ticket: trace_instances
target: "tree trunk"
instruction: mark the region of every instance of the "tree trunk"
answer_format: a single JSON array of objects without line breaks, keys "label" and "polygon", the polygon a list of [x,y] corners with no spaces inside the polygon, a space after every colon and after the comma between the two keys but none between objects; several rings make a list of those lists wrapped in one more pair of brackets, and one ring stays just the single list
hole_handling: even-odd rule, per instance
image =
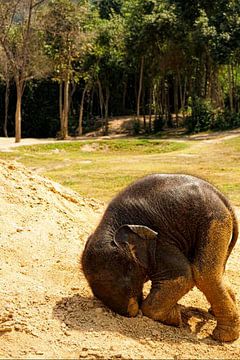
[{"label": "tree trunk", "polygon": [[64,82],[64,96],[63,113],[63,119],[61,133],[61,137],[63,140],[67,138],[68,136],[68,122],[69,104],[69,81],[67,78]]},{"label": "tree trunk", "polygon": [[170,96],[169,85],[167,85],[166,97],[166,101],[167,107],[166,105],[167,111],[166,110],[167,125],[170,127],[172,127],[172,118],[170,106]]},{"label": "tree trunk", "polygon": [[95,89],[93,86],[90,97],[89,113],[89,117],[92,118],[93,118],[94,101]]},{"label": "tree trunk", "polygon": [[153,97],[153,93],[152,84],[150,87],[149,102],[149,121],[148,130],[151,135],[152,129],[152,109]]},{"label": "tree trunk", "polygon": [[137,103],[137,120],[139,123],[140,119],[140,109],[141,97],[143,81],[144,62],[144,56],[142,56],[141,61],[140,73],[139,82],[138,94]]},{"label": "tree trunk", "polygon": [[177,77],[175,77],[174,86],[174,110],[176,118],[176,125],[178,129],[179,126],[179,109],[178,92],[178,82]]},{"label": "tree trunk", "polygon": [[205,100],[207,97],[207,92],[209,81],[209,61],[208,56],[209,55],[205,54],[205,58],[203,59],[202,70],[202,77],[203,85],[202,96]]},{"label": "tree trunk", "polygon": [[109,101],[110,95],[109,88],[110,87],[106,86],[106,96],[104,100],[104,96],[101,83],[99,79],[98,78],[99,96],[100,102],[101,112],[103,112],[103,106],[104,108],[104,123],[102,123],[102,128],[104,125],[104,131],[103,129],[104,135],[108,135],[108,119],[109,113],[108,115],[109,109]]},{"label": "tree trunk", "polygon": [[110,95],[109,88],[107,85],[106,89],[106,93],[105,106],[105,135],[108,135],[108,129],[109,131],[108,127],[109,123],[108,125],[109,109],[109,101]]},{"label": "tree trunk", "polygon": [[181,111],[183,116],[183,120],[185,120],[185,114],[186,96],[187,78],[185,74],[183,81],[183,85],[182,82],[181,77],[179,71],[178,73],[178,81],[179,85],[180,101]]},{"label": "tree trunk", "polygon": [[162,105],[163,109],[162,112],[164,116],[164,117],[165,122],[168,118],[168,104],[169,100],[168,95],[168,85],[166,81],[166,79],[164,79],[163,82],[164,89],[162,99]]},{"label": "tree trunk", "polygon": [[143,85],[142,94],[142,110],[143,120],[143,124],[144,132],[146,132],[146,120],[145,105],[145,88]]},{"label": "tree trunk", "polygon": [[167,97],[166,82],[165,78],[162,79],[161,90],[160,96],[159,109],[161,114],[163,115],[164,119],[166,119],[167,115]]},{"label": "tree trunk", "polygon": [[64,128],[63,127],[63,86],[62,82],[60,82],[59,87],[59,108],[60,124],[60,129]]},{"label": "tree trunk", "polygon": [[97,84],[98,83],[99,93],[99,97],[100,111],[100,115],[102,119],[103,117],[103,103],[104,105],[103,93],[101,83],[99,79],[98,78]]},{"label": "tree trunk", "polygon": [[71,115],[73,112],[72,103],[72,99],[74,94],[76,90],[76,85],[74,81],[72,81],[69,85],[69,103],[68,107],[69,109],[68,113]]},{"label": "tree trunk", "polygon": [[17,98],[15,116],[15,142],[18,143],[21,141],[21,110],[22,100],[23,86],[18,78],[16,80]]},{"label": "tree trunk", "polygon": [[154,119],[156,119],[157,115],[157,98],[156,94],[157,90],[157,87],[156,82],[153,87],[152,99],[154,112]]},{"label": "tree trunk", "polygon": [[83,115],[84,105],[85,95],[87,91],[88,87],[88,85],[86,82],[82,95],[80,105],[79,118],[79,122],[77,130],[77,134],[78,136],[82,136],[83,134]]},{"label": "tree trunk", "polygon": [[240,111],[239,104],[239,92],[237,90],[239,87],[239,80],[238,82],[239,76],[239,66],[237,63],[235,66],[235,84],[236,92],[235,96],[236,98],[235,103],[236,103],[235,107],[235,111],[238,112]]},{"label": "tree trunk", "polygon": [[233,90],[234,106],[234,111],[237,112],[238,110],[238,99],[237,82],[237,78],[238,80],[237,74],[237,70],[236,65],[232,64],[232,74]]},{"label": "tree trunk", "polygon": [[10,83],[10,82],[8,78],[6,80],[5,98],[5,108],[4,121],[3,128],[4,136],[7,137],[8,137],[7,127],[8,121],[8,116],[9,100]]},{"label": "tree trunk", "polygon": [[126,103],[127,87],[127,81],[128,80],[124,81],[123,86],[123,91],[122,106],[122,114],[125,115],[126,111]]},{"label": "tree trunk", "polygon": [[233,91],[232,76],[231,66],[229,63],[228,68],[228,74],[229,90],[229,97],[230,111],[233,112]]}]

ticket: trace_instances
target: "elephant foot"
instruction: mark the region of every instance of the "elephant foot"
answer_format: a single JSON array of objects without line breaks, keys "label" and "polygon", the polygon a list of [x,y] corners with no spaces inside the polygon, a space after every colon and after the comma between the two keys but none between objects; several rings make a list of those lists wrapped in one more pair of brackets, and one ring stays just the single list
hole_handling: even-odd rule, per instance
[{"label": "elephant foot", "polygon": [[180,307],[177,303],[165,316],[162,316],[162,319],[159,319],[163,324],[180,327],[182,324],[182,317],[180,309]]},{"label": "elephant foot", "polygon": [[173,306],[171,310],[168,312],[161,310],[157,309],[157,310],[150,308],[146,302],[144,305],[143,303],[142,309],[143,315],[144,315],[154,320],[159,321],[165,324],[179,327],[182,323],[180,308],[177,304]]},{"label": "elephant foot", "polygon": [[176,304],[162,321],[164,323],[168,325],[179,327],[182,325],[182,321],[180,307],[177,305]]},{"label": "elephant foot", "polygon": [[229,326],[223,325],[217,325],[217,326],[214,330],[212,335],[213,339],[222,342],[231,342],[237,339],[238,339],[239,335],[240,328],[239,324],[234,325],[233,323],[232,327],[230,324]]}]

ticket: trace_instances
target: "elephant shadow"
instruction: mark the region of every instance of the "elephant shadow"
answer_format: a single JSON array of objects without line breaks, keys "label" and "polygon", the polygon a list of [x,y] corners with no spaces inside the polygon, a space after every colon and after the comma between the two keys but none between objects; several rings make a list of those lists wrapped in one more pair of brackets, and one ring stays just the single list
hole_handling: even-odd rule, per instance
[{"label": "elephant shadow", "polygon": [[[116,314],[102,304],[98,299],[90,297],[85,297],[78,294],[69,297],[65,297],[58,301],[53,308],[52,314],[54,319],[58,319],[65,326],[70,330],[76,330],[82,332],[100,332],[119,333],[125,336],[133,338],[137,340],[147,338],[154,341],[159,341],[171,343],[176,343],[176,338],[179,343],[186,342],[199,344],[199,342],[203,342],[207,344],[216,345],[220,345],[209,337],[202,339],[197,338],[197,335],[208,321],[215,318],[206,311],[197,308],[181,306],[183,324],[181,328],[177,328],[165,325],[161,323],[148,318],[140,314],[134,318],[128,318]],[[197,323],[193,332],[188,322],[192,317],[197,318]]]},{"label": "elephant shadow", "polygon": [[[211,320],[215,320],[215,317],[208,311],[195,307],[188,307],[181,305],[181,311],[183,324],[187,329],[188,327],[189,331],[195,334],[199,334],[204,326]],[[195,319],[195,322],[194,331],[191,327],[190,322],[193,318]],[[206,339],[212,339],[209,337],[202,340],[204,343]],[[211,342],[215,343],[217,342],[213,341]]]}]

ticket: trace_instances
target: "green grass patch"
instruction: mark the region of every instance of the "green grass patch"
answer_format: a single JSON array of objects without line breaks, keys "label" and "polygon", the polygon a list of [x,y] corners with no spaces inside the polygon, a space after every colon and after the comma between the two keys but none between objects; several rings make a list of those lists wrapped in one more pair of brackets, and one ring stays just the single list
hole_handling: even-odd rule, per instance
[{"label": "green grass patch", "polygon": [[98,199],[108,201],[120,190],[136,179],[152,173],[185,173],[195,175],[210,181],[226,194],[235,205],[240,205],[240,190],[239,186],[240,172],[240,162],[239,151],[240,137],[217,143],[202,141],[177,141],[137,138],[106,140],[95,140],[67,142],[19,147],[12,152],[0,153],[0,158],[16,160],[46,176],[80,193],[81,195]]},{"label": "green grass patch", "polygon": [[138,139],[132,138],[130,139],[106,140],[99,140],[79,141],[60,143],[38,145],[26,146],[22,146],[20,149],[21,152],[34,153],[42,153],[42,154],[50,152],[53,154],[60,154],[64,152],[79,153],[79,152],[86,153],[108,153],[110,154],[118,152],[130,152],[147,154],[156,153],[165,153],[184,149],[189,146],[183,142],[172,141],[151,139]]},{"label": "green grass patch", "polygon": [[14,149],[14,152],[0,153],[0,157],[7,159],[13,159],[21,162],[27,166],[36,169],[41,173],[56,181],[77,191],[84,196],[94,197],[105,201],[109,200],[118,191],[139,177],[152,173],[158,172],[164,161],[159,161],[159,157],[163,155],[177,153],[188,149],[192,145],[186,142],[153,139],[135,138],[127,139],[77,141],[27,146],[22,146]]}]

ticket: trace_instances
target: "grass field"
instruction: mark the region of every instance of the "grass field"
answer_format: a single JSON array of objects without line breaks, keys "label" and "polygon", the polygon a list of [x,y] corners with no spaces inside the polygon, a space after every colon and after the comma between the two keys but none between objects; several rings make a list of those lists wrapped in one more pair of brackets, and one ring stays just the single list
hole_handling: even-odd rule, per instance
[{"label": "grass field", "polygon": [[208,180],[214,184],[230,198],[234,204],[240,206],[240,135],[231,139],[214,139],[210,141],[202,140],[189,140],[188,138],[181,140],[133,139],[75,141],[63,143],[56,143],[49,145],[42,145],[24,146],[16,148],[11,152],[0,152],[0,158],[16,160],[56,181],[77,191],[82,195],[107,201],[122,188],[134,180],[145,175],[158,172],[165,173],[186,173],[196,175]]}]

